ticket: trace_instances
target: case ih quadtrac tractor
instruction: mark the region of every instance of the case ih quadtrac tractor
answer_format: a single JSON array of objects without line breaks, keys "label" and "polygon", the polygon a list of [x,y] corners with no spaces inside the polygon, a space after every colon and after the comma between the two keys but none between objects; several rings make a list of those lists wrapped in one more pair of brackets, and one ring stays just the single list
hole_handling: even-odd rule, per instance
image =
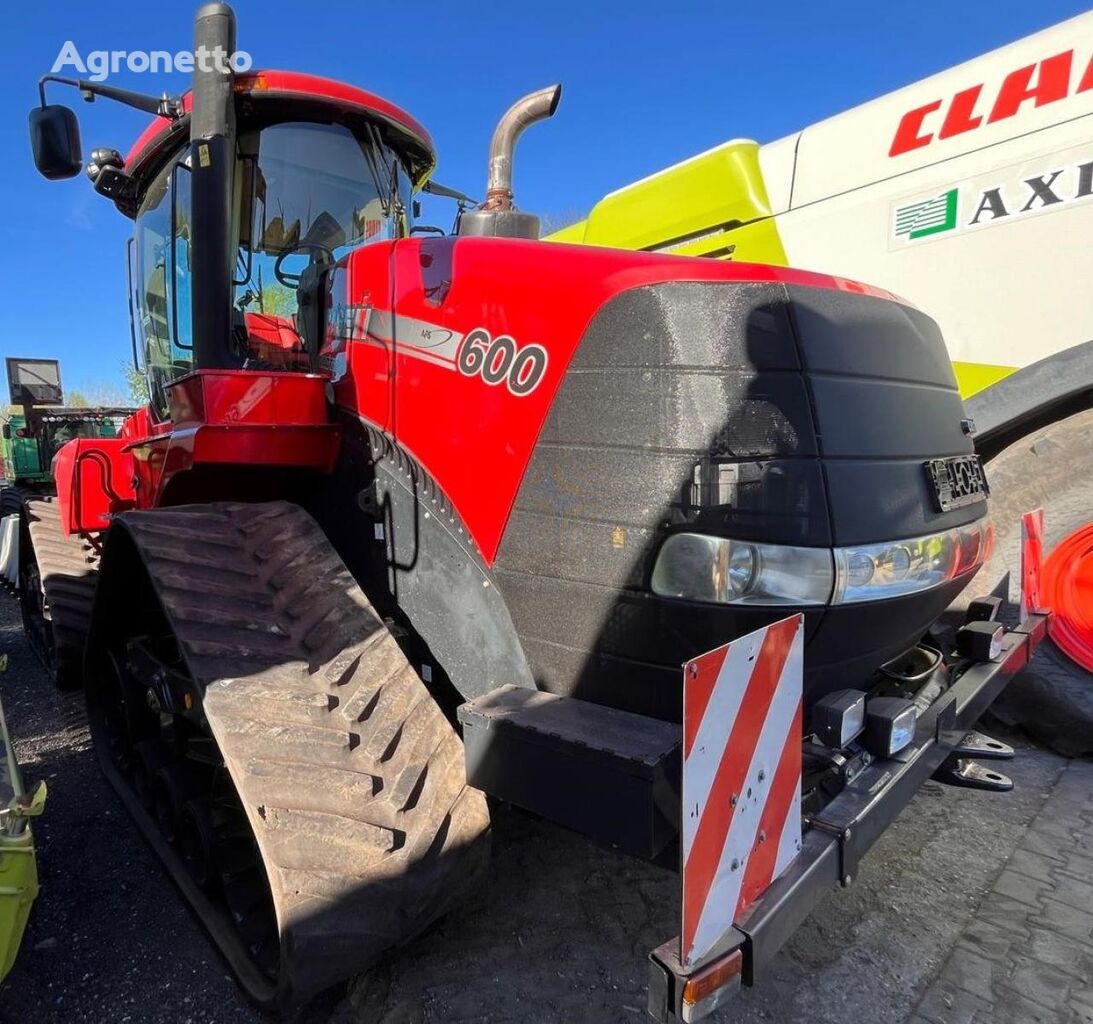
[{"label": "case ih quadtrac tractor", "polygon": [[[972,622],[956,656],[920,643],[989,552],[985,485],[942,340],[932,320],[890,295],[842,279],[769,267],[539,243],[537,218],[513,207],[511,159],[519,132],[556,109],[558,87],[513,105],[493,136],[485,203],[461,214],[453,237],[424,236],[411,222],[418,190],[459,195],[431,181],[436,156],[426,130],[397,106],[358,88],[302,74],[268,71],[237,75],[214,61],[197,62],[190,94],[156,100],[91,82],[68,83],[158,115],[127,156],[98,148],[87,168],[96,188],[134,222],[129,257],[133,334],[152,396],[115,439],[75,439],[56,457],[57,499],[26,504],[25,575],[42,580],[37,628],[60,683],[84,679],[94,740],[108,778],[253,997],[287,1006],[351,974],[421,931],[476,881],[484,856],[489,792],[640,856],[683,863],[684,939],[652,954],[652,1010],[697,1020],[739,982],[753,983],[787,934],[830,886],[855,874],[857,860],[923,781],[941,769],[975,782],[967,731],[1042,633]],[[37,166],[48,177],[74,176],[82,166],[74,114],[44,101],[30,125]],[[697,834],[679,799],[695,756],[724,748]],[[234,14],[212,3],[197,13],[195,50],[234,52]],[[748,688],[747,658],[725,657],[723,672],[703,673],[696,656],[766,628]],[[776,710],[789,737],[772,764],[761,761]],[[688,705],[708,712],[696,732],[681,724]],[[748,899],[713,899],[736,877]],[[789,671],[791,646],[803,646],[803,674]]]}]

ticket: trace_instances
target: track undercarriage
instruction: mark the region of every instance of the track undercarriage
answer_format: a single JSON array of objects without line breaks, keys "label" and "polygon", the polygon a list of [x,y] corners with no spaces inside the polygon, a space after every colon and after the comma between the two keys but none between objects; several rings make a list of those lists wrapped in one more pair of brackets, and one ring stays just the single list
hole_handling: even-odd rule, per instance
[{"label": "track undercarriage", "polygon": [[[487,857],[488,812],[483,794],[467,788],[458,736],[315,522],[297,506],[279,502],[261,505],[214,504],[126,514],[116,519],[105,545],[97,592],[93,573],[85,606],[86,684],[92,735],[104,772],[254,999],[265,1005],[290,1006],[364,968],[435,920],[473,884]],[[28,513],[36,551],[41,539],[33,510]],[[56,592],[55,581],[44,573],[46,595]]]},{"label": "track undercarriage", "polygon": [[98,538],[69,537],[63,532],[59,504],[54,496],[22,495],[15,509],[22,508],[20,545],[19,594],[22,619],[28,642],[47,673],[58,688],[71,689],[81,685],[83,655],[95,592],[99,557]]}]

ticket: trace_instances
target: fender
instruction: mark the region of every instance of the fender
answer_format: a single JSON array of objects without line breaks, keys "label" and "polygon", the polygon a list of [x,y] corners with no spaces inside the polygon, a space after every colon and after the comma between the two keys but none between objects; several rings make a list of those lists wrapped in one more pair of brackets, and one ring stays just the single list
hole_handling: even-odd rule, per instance
[{"label": "fender", "polygon": [[1093,339],[1054,354],[1020,369],[966,400],[964,406],[977,427],[976,449],[986,461],[1021,437],[1048,424],[1089,407],[1093,402]]},{"label": "fender", "polygon": [[[348,568],[383,615],[407,622],[421,644],[403,642],[403,647],[434,692],[442,691],[447,680],[462,699],[471,699],[506,683],[533,690],[537,687],[508,608],[491,571],[473,545],[469,531],[447,494],[410,454],[377,427],[346,409],[338,410],[344,437],[339,461],[313,511]],[[423,664],[430,668],[433,678],[423,671]]]},{"label": "fender", "polygon": [[106,529],[113,514],[135,506],[133,459],[127,448],[127,439],[120,438],[73,439],[61,447],[55,455],[52,470],[56,486],[62,525],[67,535],[95,533]]}]

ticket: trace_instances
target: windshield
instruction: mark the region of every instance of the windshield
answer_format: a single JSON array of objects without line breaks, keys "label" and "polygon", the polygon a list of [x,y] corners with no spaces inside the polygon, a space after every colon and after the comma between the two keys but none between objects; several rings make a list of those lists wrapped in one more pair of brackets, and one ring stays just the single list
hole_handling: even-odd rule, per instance
[{"label": "windshield", "polygon": [[336,261],[356,246],[397,237],[405,232],[404,219],[410,196],[403,194],[406,178],[395,155],[374,129],[366,127],[355,133],[344,125],[285,122],[240,135],[241,218],[234,297],[237,316],[245,329],[250,364],[305,369],[304,347],[297,330],[297,286],[301,272],[311,263]]}]

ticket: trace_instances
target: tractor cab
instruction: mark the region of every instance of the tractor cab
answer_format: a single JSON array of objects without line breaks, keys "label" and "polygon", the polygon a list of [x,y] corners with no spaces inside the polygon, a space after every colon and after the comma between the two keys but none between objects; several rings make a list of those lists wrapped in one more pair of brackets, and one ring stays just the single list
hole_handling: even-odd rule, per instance
[{"label": "tractor cab", "polygon": [[[128,257],[133,358],[148,380],[149,405],[129,423],[117,445],[99,449],[112,471],[87,473],[110,484],[97,489],[82,479],[79,453],[68,452],[62,468],[75,480],[57,484],[69,529],[99,529],[107,512],[223,493],[225,475],[243,486],[243,477],[264,473],[328,471],[337,448],[337,428],[330,423],[318,353],[327,333],[324,322],[326,271],[360,247],[409,236],[412,192],[423,185],[436,161],[427,131],[403,111],[371,93],[315,76],[271,71],[243,75],[195,70],[193,91],[175,99],[146,97],[105,85],[44,77],[41,106],[30,115],[36,163],[46,177],[70,177],[80,165],[78,126],[70,109],[45,103],[45,83],[55,81],[77,86],[87,99],[103,95],[157,115],[124,159],[116,149],[96,148],[86,169],[96,189],[134,222]],[[183,495],[164,496],[170,484],[190,469],[203,470],[185,484]],[[83,513],[67,499],[74,492],[99,495]],[[224,31],[214,4],[209,32]],[[228,465],[248,467],[233,477]]]},{"label": "tractor cab", "polygon": [[[222,354],[225,364],[244,370],[309,371],[316,365],[301,319],[299,287],[307,271],[331,266],[357,247],[408,235],[412,180],[428,164],[421,146],[412,156],[405,153],[405,139],[376,119],[367,94],[337,100],[322,94],[323,80],[301,81],[308,76],[259,74],[238,80],[235,91],[236,153],[232,174],[230,232],[230,329]],[[196,369],[193,320],[194,256],[194,144],[167,125],[141,141],[124,166],[130,184],[120,205],[135,213],[129,265],[135,349],[147,373],[152,411],[160,421],[169,418],[169,384]],[[290,83],[271,99],[270,80]]]}]

